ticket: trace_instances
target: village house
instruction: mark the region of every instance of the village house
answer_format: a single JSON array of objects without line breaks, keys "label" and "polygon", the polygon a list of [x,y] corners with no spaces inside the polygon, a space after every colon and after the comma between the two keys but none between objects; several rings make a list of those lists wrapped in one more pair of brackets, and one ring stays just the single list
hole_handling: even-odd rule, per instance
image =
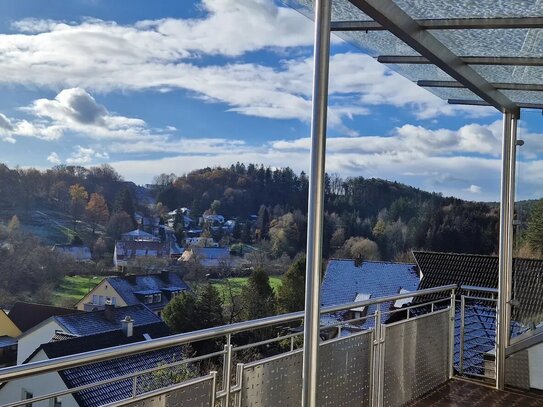
[{"label": "village house", "polygon": [[101,311],[87,312],[81,312],[75,311],[71,314],[53,316],[45,320],[22,334],[18,339],[17,364],[21,364],[25,362],[30,355],[43,344],[49,342],[56,336],[60,335],[70,337],[83,336],[117,330],[122,327],[122,322],[126,317],[130,317],[134,322],[135,326],[143,325],[162,321],[150,309],[141,304],[124,307],[115,307],[111,305],[107,306]]},{"label": "village house", "polygon": [[137,259],[162,259],[166,261],[170,260],[170,242],[150,241],[117,241],[115,245],[113,261],[115,266],[119,269],[123,270],[124,268],[135,265]]},{"label": "village house", "polygon": [[57,306],[25,302],[21,302],[16,302],[10,310],[8,315],[10,319],[22,333],[24,333],[51,317],[55,316],[59,316],[77,313],[78,311],[71,308],[55,307]]},{"label": "village house", "polygon": [[[51,392],[63,391],[95,382],[109,379],[180,360],[184,356],[179,346],[117,359],[108,360],[93,364],[41,375],[39,380],[32,378],[15,379],[0,386],[0,405],[23,399],[29,400]],[[172,334],[162,320],[141,324],[126,316],[115,329],[104,332],[85,333],[79,336],[58,333],[47,342],[41,344],[24,360],[24,364],[86,352],[160,338]],[[133,380],[121,380],[84,391],[27,404],[36,407],[95,407],[108,404],[134,395]],[[136,392],[149,391],[157,385],[153,375],[143,375],[138,378]],[[168,384],[161,381],[160,385]]]},{"label": "village house", "polygon": [[177,262],[183,263],[186,262],[195,262],[207,269],[216,269],[222,267],[228,267],[233,269],[238,268],[245,264],[245,260],[241,257],[231,255],[229,247],[195,247],[197,246],[187,248]]},{"label": "village house", "polygon": [[3,367],[12,365],[16,363],[17,347],[17,338],[21,333],[21,331],[8,316],[4,310],[0,310],[0,368]]},{"label": "village house", "polygon": [[163,310],[170,301],[182,291],[190,290],[188,286],[183,280],[179,274],[172,272],[164,271],[160,273],[145,275],[131,275],[105,278],[92,290],[75,305],[78,310],[87,311],[99,310],[104,308],[108,304],[118,307],[122,307],[131,305],[144,304],[155,313],[160,316]]},{"label": "village house", "polygon": [[154,242],[160,242],[160,239],[154,235],[139,229],[137,229],[132,231],[125,233],[121,235],[121,240],[124,241],[133,241]]}]

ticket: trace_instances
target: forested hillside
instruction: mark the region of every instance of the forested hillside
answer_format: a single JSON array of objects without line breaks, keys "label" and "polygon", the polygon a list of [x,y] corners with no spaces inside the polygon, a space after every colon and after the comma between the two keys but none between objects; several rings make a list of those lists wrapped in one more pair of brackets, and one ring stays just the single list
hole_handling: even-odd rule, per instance
[{"label": "forested hillside", "polygon": [[[327,176],[326,187],[326,207],[324,244],[326,256],[338,255],[354,257],[388,259],[405,258],[405,253],[413,248],[444,251],[483,253],[493,253],[497,249],[498,213],[496,208],[482,203],[467,202],[454,198],[445,198],[438,194],[425,192],[402,184],[378,179],[353,178],[343,179],[335,175]],[[169,208],[188,207],[192,209],[193,216],[216,209],[226,217],[244,217],[250,214],[258,214],[257,226],[260,239],[271,241],[272,251],[276,256],[286,253],[291,256],[305,248],[305,240],[308,179],[304,173],[296,174],[289,168],[273,169],[251,164],[246,166],[239,163],[228,168],[205,168],[180,177],[164,174],[156,178],[156,200]]]}]

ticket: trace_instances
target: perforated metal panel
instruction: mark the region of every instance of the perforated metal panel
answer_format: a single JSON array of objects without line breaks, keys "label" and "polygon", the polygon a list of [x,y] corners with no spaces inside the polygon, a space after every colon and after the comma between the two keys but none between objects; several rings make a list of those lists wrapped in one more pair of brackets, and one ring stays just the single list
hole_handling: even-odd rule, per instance
[{"label": "perforated metal panel", "polygon": [[241,406],[248,407],[299,406],[301,402],[302,351],[296,351],[296,352],[267,359],[244,366],[242,374]]},{"label": "perforated metal panel", "polygon": [[[326,342],[321,345],[319,363],[320,367],[319,396],[319,407],[325,407],[329,406],[340,407],[369,406],[370,394],[370,376],[373,336],[373,331],[368,331],[363,333]],[[245,365],[242,372],[241,407],[251,407],[300,406],[301,398],[302,351],[298,351],[288,354],[266,359],[258,362]]]},{"label": "perforated metal panel", "polygon": [[128,400],[125,402],[116,403],[111,406],[118,407],[199,407],[212,407],[214,397],[213,393],[214,389],[212,375],[208,379],[196,381],[193,383],[189,382],[163,389],[163,392],[154,392],[148,397],[141,397],[136,401]]},{"label": "perforated metal panel", "polygon": [[530,389],[529,357],[528,350],[523,350],[512,355],[506,359],[506,365],[505,380],[507,385],[527,390]]},{"label": "perforated metal panel", "polygon": [[320,357],[319,396],[319,407],[336,407],[369,406],[370,402],[372,346],[373,342],[373,331],[367,331],[363,333],[325,343],[321,347]]},{"label": "perforated metal panel", "polygon": [[428,392],[448,380],[449,342],[449,313],[447,309],[436,313],[384,326],[384,381],[383,402],[384,406],[400,406]]}]

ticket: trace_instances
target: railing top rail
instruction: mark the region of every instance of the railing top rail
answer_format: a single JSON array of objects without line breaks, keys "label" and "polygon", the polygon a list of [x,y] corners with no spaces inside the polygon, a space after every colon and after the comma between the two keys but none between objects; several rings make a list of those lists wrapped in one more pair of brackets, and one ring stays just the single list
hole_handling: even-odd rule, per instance
[{"label": "railing top rail", "polygon": [[466,285],[462,285],[461,284],[460,289],[468,291],[474,291],[483,292],[487,293],[498,294],[498,289],[485,287],[475,286]]},{"label": "railing top rail", "polygon": [[[122,345],[110,348],[101,349],[79,354],[70,355],[58,358],[9,367],[0,370],[0,382],[4,382],[19,378],[82,366],[88,364],[132,355],[145,352],[177,346],[251,330],[259,329],[280,324],[288,323],[303,319],[304,311],[268,317],[260,319],[242,322],[159,338],[137,343]],[[454,284],[378,298],[321,308],[320,313],[325,314],[346,310],[353,308],[388,302],[408,298],[442,292],[453,291],[459,287]]]}]

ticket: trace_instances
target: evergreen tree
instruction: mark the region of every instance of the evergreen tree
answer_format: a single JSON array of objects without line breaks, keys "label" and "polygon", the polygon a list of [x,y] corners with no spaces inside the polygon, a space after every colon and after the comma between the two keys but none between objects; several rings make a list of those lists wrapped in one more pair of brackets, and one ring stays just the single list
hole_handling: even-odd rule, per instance
[{"label": "evergreen tree", "polygon": [[533,207],[531,211],[526,234],[526,239],[530,248],[539,255],[543,255],[543,199],[537,202]]},{"label": "evergreen tree", "polygon": [[193,317],[198,320],[199,329],[203,329],[218,326],[223,324],[223,308],[220,294],[216,288],[208,283],[199,287],[196,293],[197,297],[196,304],[196,315]]},{"label": "evergreen tree", "polygon": [[196,318],[196,312],[197,306],[196,297],[191,293],[183,290],[181,293],[170,301],[163,311],[163,318],[167,325],[176,333],[190,332],[198,329],[198,318]]},{"label": "evergreen tree", "polygon": [[184,215],[182,214],[180,209],[178,209],[174,218],[173,229],[178,242],[182,242],[185,236],[184,235]]},{"label": "evergreen tree", "polygon": [[268,276],[261,268],[256,268],[248,279],[247,285],[243,287],[241,295],[244,311],[244,318],[247,320],[257,319],[273,315],[275,308],[275,298],[274,291],[270,285]]},{"label": "evergreen tree", "polygon": [[130,215],[133,220],[135,212],[135,207],[134,200],[130,191],[129,188],[125,187],[118,193],[115,199],[114,212],[121,212],[123,211]]},{"label": "evergreen tree", "polygon": [[269,235],[270,213],[267,207],[263,205],[261,205],[261,206],[258,213],[257,226],[260,230],[260,235],[261,239],[266,239],[270,236]]},{"label": "evergreen tree", "polygon": [[301,256],[292,264],[283,276],[281,285],[278,289],[277,298],[278,311],[281,313],[287,313],[299,311],[304,309],[305,299],[305,282],[306,260],[305,256]]}]

